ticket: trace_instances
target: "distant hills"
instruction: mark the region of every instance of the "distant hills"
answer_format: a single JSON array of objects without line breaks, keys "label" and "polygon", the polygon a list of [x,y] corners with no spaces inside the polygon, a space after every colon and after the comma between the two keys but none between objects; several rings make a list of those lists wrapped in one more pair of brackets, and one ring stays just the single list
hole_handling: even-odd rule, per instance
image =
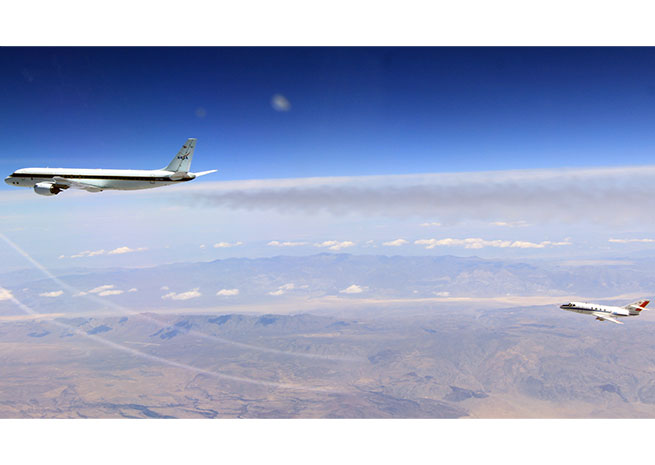
[{"label": "distant hills", "polygon": [[[147,268],[59,271],[59,278],[74,291],[33,271],[18,273],[7,280],[11,285],[4,284],[18,297],[45,312],[73,311],[101,307],[106,302],[137,309],[204,308],[225,305],[277,305],[292,301],[333,297],[344,299],[411,299],[447,297],[549,296],[572,295],[593,296],[598,299],[629,293],[641,293],[649,297],[655,288],[655,262],[651,260],[633,260],[606,264],[575,266],[543,261],[522,262],[451,256],[423,257],[334,254],[318,254],[304,257],[286,256],[253,259],[237,258],[194,263],[180,263]],[[0,301],[0,310],[9,308],[13,304]],[[53,295],[62,289],[61,295]]]}]

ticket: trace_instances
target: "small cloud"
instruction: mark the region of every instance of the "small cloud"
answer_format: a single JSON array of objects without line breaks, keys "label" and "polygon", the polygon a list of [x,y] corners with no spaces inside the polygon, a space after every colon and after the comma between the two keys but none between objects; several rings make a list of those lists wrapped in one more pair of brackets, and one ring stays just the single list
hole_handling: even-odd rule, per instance
[{"label": "small cloud", "polygon": [[45,297],[58,297],[62,295],[63,295],[64,291],[63,290],[60,290],[56,291],[40,293],[39,295]]},{"label": "small cloud", "polygon": [[404,239],[400,238],[395,240],[383,243],[384,246],[392,246],[396,247],[404,245],[408,243],[408,241]]},{"label": "small cloud", "polygon": [[125,291],[121,290],[104,290],[106,291],[99,292],[98,295],[103,297],[105,296],[118,295],[123,293]]},{"label": "small cloud", "polygon": [[91,251],[87,250],[87,251],[80,252],[71,256],[71,258],[80,258],[97,256],[106,254],[104,249],[99,249],[101,250]]},{"label": "small cloud", "polygon": [[194,298],[200,297],[202,295],[199,291],[199,288],[195,288],[187,292],[178,293],[172,292],[162,296],[161,298],[165,300],[167,299],[178,300],[188,300]]},{"label": "small cloud", "polygon": [[64,259],[65,258],[65,254],[64,256],[63,254],[59,256],[58,259]]},{"label": "small cloud", "polygon": [[218,291],[216,295],[219,296],[235,296],[239,294],[239,289],[220,289],[222,290]]},{"label": "small cloud", "polygon": [[202,249],[204,249],[206,247],[205,244],[201,244],[199,247]]},{"label": "small cloud", "polygon": [[443,291],[439,292],[434,292],[434,295],[441,297],[446,297],[450,296],[450,292],[446,291]]},{"label": "small cloud", "polygon": [[623,244],[630,243],[651,243],[655,242],[655,239],[646,238],[636,239],[620,239],[610,238],[608,241],[611,243],[619,243]]},{"label": "small cloud", "polygon": [[286,241],[282,242],[278,241],[271,241],[266,245],[270,246],[281,247],[291,247],[307,245],[307,243],[305,242],[298,242]]},{"label": "small cloud", "polygon": [[81,291],[75,294],[73,294],[73,298],[74,297],[84,296],[88,294],[88,293],[84,291]]},{"label": "small cloud", "polygon": [[136,292],[139,290],[136,288],[130,288],[127,292],[129,293]]},{"label": "small cloud", "polygon": [[325,247],[331,250],[337,251],[343,248],[351,247],[355,245],[355,243],[351,241],[337,241],[331,240],[333,241],[326,241],[319,243],[313,244],[317,247]]},{"label": "small cloud", "polygon": [[276,111],[283,112],[289,111],[291,109],[291,105],[288,99],[284,95],[280,94],[274,94],[271,99],[271,105]]},{"label": "small cloud", "polygon": [[339,291],[340,293],[347,294],[356,294],[364,292],[364,291],[368,288],[359,286],[359,285],[354,284],[344,289]]},{"label": "small cloud", "polygon": [[560,246],[573,245],[570,241],[566,240],[560,242],[544,241],[537,243],[525,241],[497,240],[487,240],[480,238],[468,238],[462,239],[447,238],[443,239],[424,239],[415,241],[414,244],[419,245],[424,245],[426,249],[432,249],[438,246],[448,246],[463,247],[469,249],[480,249],[485,247],[508,248],[543,248],[551,246]]},{"label": "small cloud", "polygon": [[108,252],[108,255],[123,254],[127,253],[138,252],[147,250],[148,249],[144,247],[133,249],[132,249],[126,246],[124,246],[112,250]]},{"label": "small cloud", "polygon": [[285,294],[288,291],[295,289],[296,287],[294,283],[288,283],[277,287],[279,288],[275,291],[269,292],[268,294],[273,296],[277,296]]},{"label": "small cloud", "polygon": [[105,285],[99,286],[88,291],[88,293],[96,293],[96,294],[107,290],[112,289],[116,286],[114,285],[110,285],[109,284]]},{"label": "small cloud", "polygon": [[11,300],[14,298],[14,297],[10,290],[2,288],[0,288],[0,301]]},{"label": "small cloud", "polygon": [[489,223],[494,226],[505,227],[526,227],[530,224],[524,221],[520,220],[521,221],[509,221],[511,222],[503,221],[496,221]]},{"label": "small cloud", "polygon": [[[113,255],[144,251],[148,249],[144,247],[133,249],[127,246],[123,246],[109,251],[102,249],[93,251],[87,250],[73,255],[69,258],[81,258],[98,256],[103,255]],[[62,254],[59,258],[66,258]]]},{"label": "small cloud", "polygon": [[427,222],[423,223],[419,226],[426,227],[437,227],[441,226],[441,223],[437,222]]},{"label": "small cloud", "polygon": [[213,247],[216,248],[226,248],[238,246],[243,245],[243,242],[239,242],[241,241],[233,243],[225,242],[221,242],[215,243]]},{"label": "small cloud", "polygon": [[163,286],[159,289],[161,290],[165,290],[163,291],[168,290],[169,290],[169,287],[167,286]]}]

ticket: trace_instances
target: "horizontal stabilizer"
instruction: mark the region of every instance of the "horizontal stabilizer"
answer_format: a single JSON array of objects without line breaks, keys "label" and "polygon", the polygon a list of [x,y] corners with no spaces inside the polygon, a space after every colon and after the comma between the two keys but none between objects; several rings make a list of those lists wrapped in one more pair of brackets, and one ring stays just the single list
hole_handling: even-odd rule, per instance
[{"label": "horizontal stabilizer", "polygon": [[215,170],[202,171],[204,172],[191,173],[196,177],[203,176],[209,174],[219,171],[214,169]]},{"label": "horizontal stabilizer", "polygon": [[628,310],[632,313],[633,312],[639,312],[644,309],[648,305],[650,301],[648,300],[642,300],[635,302],[625,306],[624,308]]}]

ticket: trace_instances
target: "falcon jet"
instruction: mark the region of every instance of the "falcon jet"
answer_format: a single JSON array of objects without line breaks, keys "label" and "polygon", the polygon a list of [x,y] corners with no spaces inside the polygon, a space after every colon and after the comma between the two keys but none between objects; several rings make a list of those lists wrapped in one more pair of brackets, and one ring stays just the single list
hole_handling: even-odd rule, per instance
[{"label": "falcon jet", "polygon": [[100,192],[104,190],[135,190],[152,188],[189,181],[201,176],[218,171],[212,170],[195,173],[189,171],[196,143],[196,138],[189,138],[171,162],[164,168],[156,170],[131,170],[95,169],[39,168],[29,168],[19,169],[4,179],[8,185],[33,188],[38,195],[52,196],[70,188],[81,189],[90,192]]},{"label": "falcon jet", "polygon": [[616,318],[634,316],[638,316],[643,309],[649,304],[649,300],[643,300],[621,307],[609,306],[591,303],[579,302],[571,302],[560,306],[561,309],[574,312],[595,316],[597,320],[604,321],[610,321],[617,324],[624,324]]}]

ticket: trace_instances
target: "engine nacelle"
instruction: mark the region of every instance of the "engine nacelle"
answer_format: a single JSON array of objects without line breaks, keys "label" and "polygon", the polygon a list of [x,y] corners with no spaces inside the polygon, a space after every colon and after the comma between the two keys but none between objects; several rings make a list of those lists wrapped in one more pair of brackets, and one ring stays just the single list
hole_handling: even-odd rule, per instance
[{"label": "engine nacelle", "polygon": [[35,193],[41,195],[46,196],[50,196],[58,194],[62,190],[56,186],[52,183],[46,182],[42,182],[35,184],[34,189]]}]

